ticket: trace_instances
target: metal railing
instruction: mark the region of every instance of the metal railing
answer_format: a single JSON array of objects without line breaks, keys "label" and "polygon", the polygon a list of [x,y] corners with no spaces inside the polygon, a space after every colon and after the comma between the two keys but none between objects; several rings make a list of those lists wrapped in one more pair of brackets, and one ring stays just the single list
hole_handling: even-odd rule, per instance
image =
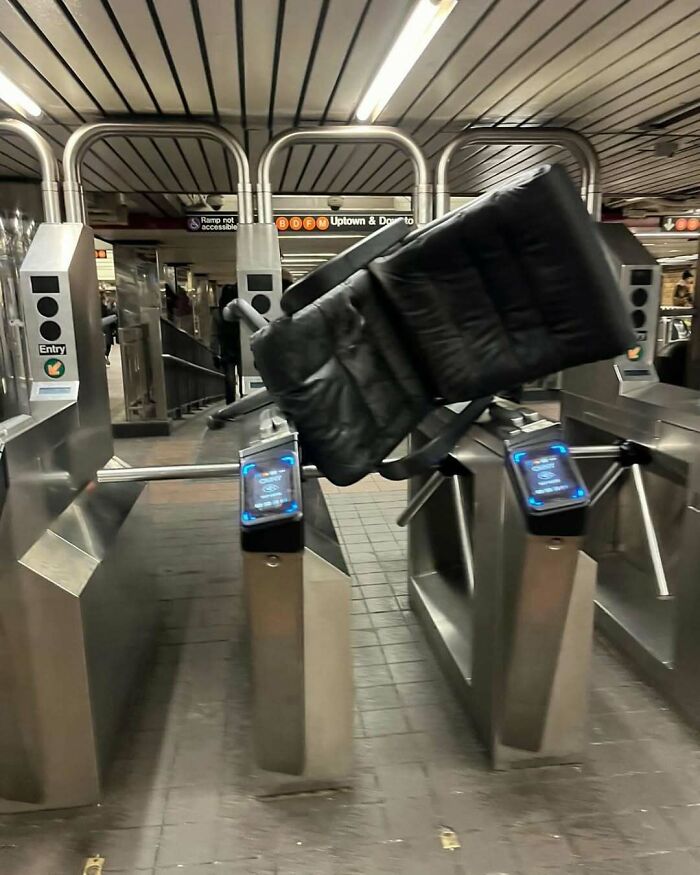
[{"label": "metal railing", "polygon": [[59,189],[59,165],[49,142],[32,126],[22,121],[14,119],[0,119],[0,133],[20,137],[31,146],[39,162],[41,170],[41,185],[44,221],[52,224],[61,223],[61,215]]},{"label": "metal railing", "polygon": [[336,143],[384,143],[393,145],[407,156],[411,162],[414,176],[412,203],[414,218],[417,225],[427,224],[430,220],[432,211],[430,176],[425,156],[413,139],[402,131],[393,127],[366,125],[347,125],[318,128],[289,130],[280,134],[271,141],[262,153],[258,166],[257,204],[258,208],[258,222],[269,224],[274,222],[271,170],[273,162],[280,152],[297,144],[313,144],[321,142]]},{"label": "metal railing", "polygon": [[167,320],[161,319],[162,354],[165,382],[166,403],[168,415],[173,418],[181,418],[183,414],[199,408],[223,397],[225,393],[225,377],[215,366],[215,357],[211,349]]},{"label": "metal railing", "polygon": [[201,122],[176,121],[137,120],[133,121],[112,121],[89,123],[78,128],[69,138],[65,146],[63,157],[63,168],[64,174],[63,191],[67,221],[86,223],[86,219],[80,170],[84,157],[95,142],[112,137],[182,137],[203,140],[212,140],[221,144],[236,164],[238,180],[237,186],[239,222],[243,224],[253,223],[253,202],[248,157],[242,146],[230,132],[221,127]]},{"label": "metal railing", "polygon": [[552,145],[566,148],[579,165],[581,173],[581,187],[582,197],[589,212],[595,220],[599,220],[601,211],[600,164],[597,153],[590,141],[580,133],[564,128],[473,128],[465,131],[453,139],[441,152],[435,170],[435,217],[439,218],[447,213],[450,207],[450,194],[447,179],[450,162],[457,152],[466,147],[476,145]]}]

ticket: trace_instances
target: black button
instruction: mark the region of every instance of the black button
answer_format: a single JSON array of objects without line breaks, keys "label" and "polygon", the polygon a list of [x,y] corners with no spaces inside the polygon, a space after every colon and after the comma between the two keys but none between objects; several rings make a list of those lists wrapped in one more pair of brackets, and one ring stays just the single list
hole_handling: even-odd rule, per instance
[{"label": "black button", "polygon": [[632,292],[631,297],[632,302],[635,307],[643,307],[646,303],[648,299],[648,291],[642,288],[637,288]]},{"label": "black button", "polygon": [[641,328],[645,324],[646,320],[646,315],[644,311],[640,309],[632,311],[632,319],[633,325],[637,328]]},{"label": "black button", "polygon": [[260,294],[255,294],[251,300],[251,305],[258,313],[263,314],[267,313],[271,308],[271,301],[268,296]]},{"label": "black button", "polygon": [[39,331],[43,338],[48,341],[56,341],[61,335],[61,328],[58,323],[51,321],[46,321],[40,325]]},{"label": "black button", "polygon": [[37,303],[37,309],[40,314],[45,317],[52,317],[56,315],[59,309],[58,303],[56,299],[47,297],[41,297]]}]

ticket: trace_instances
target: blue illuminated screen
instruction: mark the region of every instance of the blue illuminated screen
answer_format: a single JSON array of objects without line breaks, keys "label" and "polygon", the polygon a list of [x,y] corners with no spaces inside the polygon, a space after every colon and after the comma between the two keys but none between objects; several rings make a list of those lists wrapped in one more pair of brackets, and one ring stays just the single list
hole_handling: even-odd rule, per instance
[{"label": "blue illuminated screen", "polygon": [[244,483],[244,505],[242,509],[242,520],[249,523],[272,516],[288,513],[292,514],[299,509],[295,491],[294,468],[297,458],[290,452],[276,458],[252,461],[243,464],[241,472]]},{"label": "blue illuminated screen", "polygon": [[523,474],[528,494],[528,502],[532,507],[541,508],[564,499],[569,500],[583,499],[587,494],[581,486],[571,467],[567,446],[563,444],[553,444],[545,449],[539,449],[535,452],[522,451],[514,453],[513,459],[519,466]]}]

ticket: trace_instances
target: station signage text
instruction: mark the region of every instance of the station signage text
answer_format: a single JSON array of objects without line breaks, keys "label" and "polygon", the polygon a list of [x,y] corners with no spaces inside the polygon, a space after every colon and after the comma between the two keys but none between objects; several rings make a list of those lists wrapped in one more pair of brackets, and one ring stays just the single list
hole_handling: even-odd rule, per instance
[{"label": "station signage text", "polygon": [[186,227],[188,232],[197,233],[234,232],[238,230],[238,215],[233,213],[211,212],[213,213],[206,213],[188,214],[186,221]]},{"label": "station signage text", "polygon": [[275,224],[279,233],[284,234],[297,234],[302,235],[310,233],[327,232],[335,234],[368,234],[395,221],[400,220],[410,225],[414,224],[413,216],[406,214],[365,214],[343,213],[329,213],[320,215],[284,214],[278,214],[275,219]]},{"label": "station signage text", "polygon": [[[324,233],[346,235],[367,235],[395,221],[402,221],[411,226],[415,223],[411,214],[356,214],[352,213],[300,214],[276,214],[275,224],[279,233],[285,235],[297,235],[302,236],[312,233]],[[192,233],[234,232],[238,230],[238,213],[206,213],[188,214],[186,221],[186,229]]]}]

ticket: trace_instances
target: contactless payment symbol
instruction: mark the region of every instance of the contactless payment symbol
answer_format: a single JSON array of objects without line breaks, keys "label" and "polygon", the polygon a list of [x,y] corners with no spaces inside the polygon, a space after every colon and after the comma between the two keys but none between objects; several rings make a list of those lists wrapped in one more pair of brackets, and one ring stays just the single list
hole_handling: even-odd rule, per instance
[{"label": "contactless payment symbol", "polygon": [[62,360],[55,358],[49,358],[44,364],[44,370],[47,376],[52,379],[58,379],[65,375],[65,365]]}]

